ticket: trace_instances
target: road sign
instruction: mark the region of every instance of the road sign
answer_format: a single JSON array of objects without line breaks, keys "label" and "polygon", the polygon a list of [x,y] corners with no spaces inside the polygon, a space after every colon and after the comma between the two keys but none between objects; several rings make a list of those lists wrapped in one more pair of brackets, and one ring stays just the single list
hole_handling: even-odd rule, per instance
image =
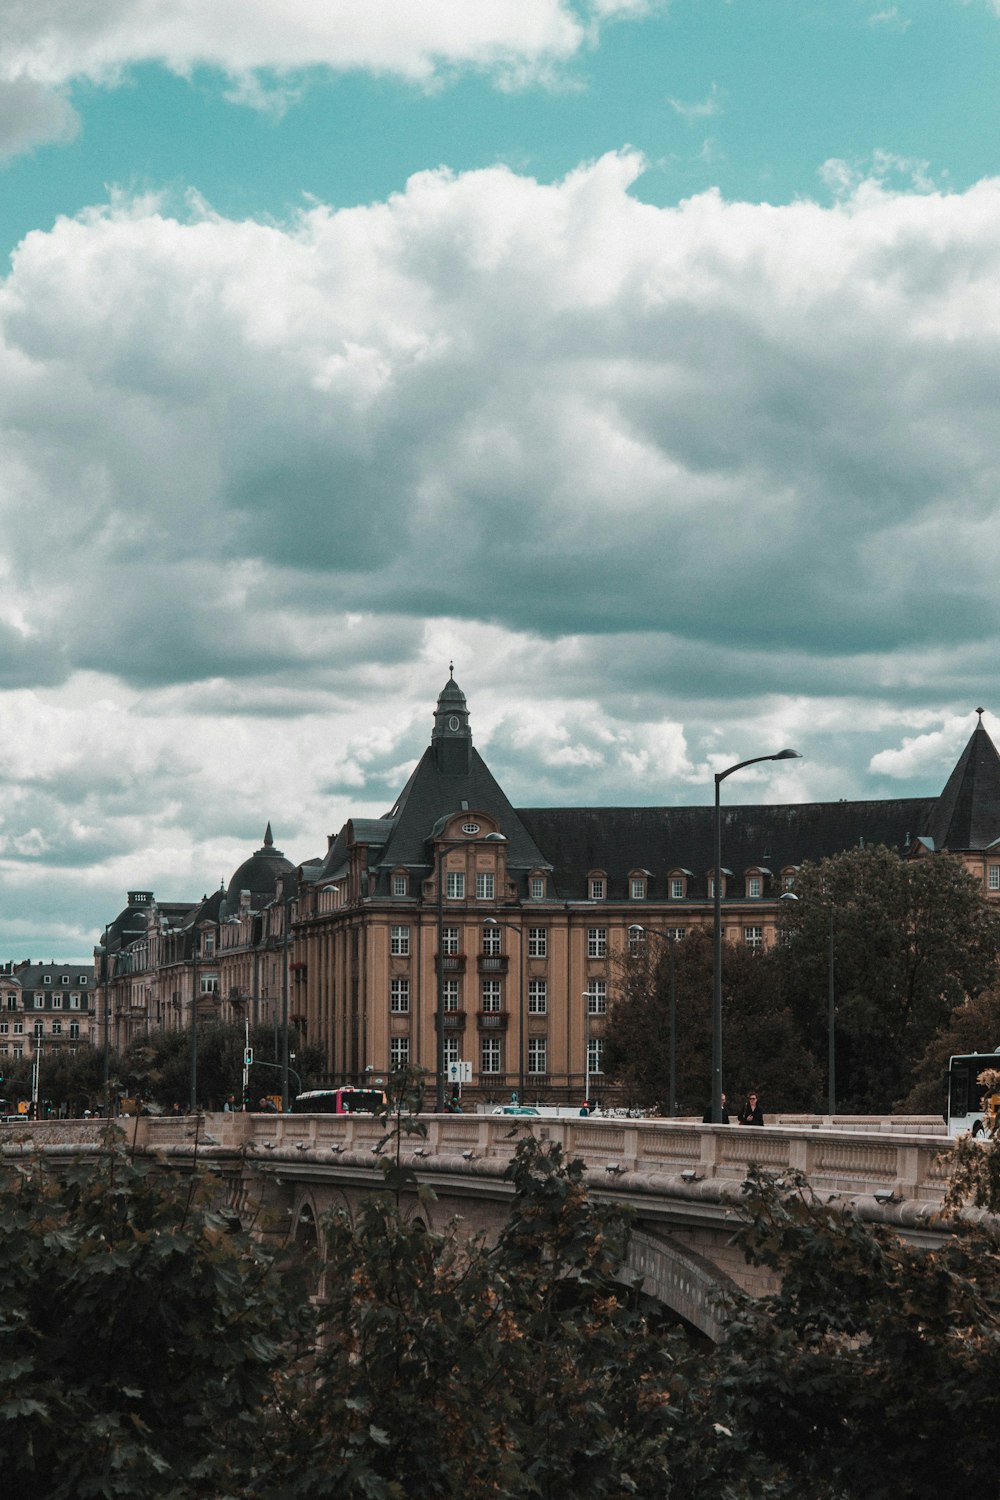
[{"label": "road sign", "polygon": [[456,1060],[447,1064],[447,1077],[449,1082],[453,1084],[467,1084],[472,1082],[472,1066],[471,1061]]}]

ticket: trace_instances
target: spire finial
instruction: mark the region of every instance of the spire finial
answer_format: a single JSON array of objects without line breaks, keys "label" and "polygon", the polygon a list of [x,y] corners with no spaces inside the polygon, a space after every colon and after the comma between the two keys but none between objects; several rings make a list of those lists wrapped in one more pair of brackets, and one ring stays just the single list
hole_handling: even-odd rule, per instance
[{"label": "spire finial", "polygon": [[454,670],[454,661],[450,659],[449,666],[449,673],[451,678],[453,678]]},{"label": "spire finial", "polygon": [[264,848],[270,848],[273,844],[273,837],[270,822],[268,821],[265,832],[264,839]]},{"label": "spire finial", "polygon": [[979,707],[975,710],[979,717],[980,725],[982,720],[982,716],[985,711],[984,707]]}]

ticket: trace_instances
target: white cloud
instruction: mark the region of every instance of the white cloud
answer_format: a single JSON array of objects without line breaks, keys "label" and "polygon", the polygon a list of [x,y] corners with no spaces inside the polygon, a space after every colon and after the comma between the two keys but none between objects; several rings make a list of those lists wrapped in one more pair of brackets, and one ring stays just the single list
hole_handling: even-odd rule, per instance
[{"label": "white cloud", "polygon": [[705,99],[700,101],[686,102],[673,97],[668,97],[668,101],[674,111],[689,123],[721,114],[723,110],[723,95],[714,81]]},{"label": "white cloud", "polygon": [[259,101],[262,85],[253,75],[302,73],[312,68],[361,69],[426,83],[443,70],[469,67],[523,78],[544,72],[576,55],[600,22],[644,14],[651,7],[642,0],[595,0],[583,6],[567,0],[329,0],[178,0],[8,0],[0,42],[0,78],[24,78],[56,89],[77,78],[114,86],[131,65],[155,61],[184,76],[201,66],[217,69],[239,81],[239,97],[245,102]]}]

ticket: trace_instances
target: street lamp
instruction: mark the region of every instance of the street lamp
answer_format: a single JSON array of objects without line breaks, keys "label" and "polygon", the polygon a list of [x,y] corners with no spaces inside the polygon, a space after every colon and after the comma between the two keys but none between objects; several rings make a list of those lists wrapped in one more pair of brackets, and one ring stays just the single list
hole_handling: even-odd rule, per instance
[{"label": "street lamp", "polygon": [[834,903],[800,897],[794,892],[785,892],[780,899],[810,905],[826,911],[828,919],[827,989],[828,1011],[828,1111],[832,1119],[836,1112],[835,1008],[835,908]]},{"label": "street lamp", "polygon": [[677,1115],[676,1083],[676,978],[674,944],[676,939],[668,937],[654,929],[648,930],[639,924],[632,924],[628,929],[630,937],[641,935],[643,940],[648,934],[666,945],[669,963],[669,1088],[668,1096],[670,1117]]},{"label": "street lamp", "polygon": [[505,927],[517,934],[519,943],[518,971],[518,1101],[523,1104],[525,1095],[525,1051],[524,1038],[525,1024],[524,1001],[524,967],[523,956],[524,938],[523,929],[518,925],[490,916],[484,918],[483,925]]},{"label": "street lamp", "polygon": [[714,811],[714,840],[713,921],[714,937],[713,969],[712,1044],[712,1090],[711,1119],[714,1124],[722,1124],[722,936],[721,913],[721,823],[720,784],[731,775],[751,765],[767,761],[777,761],[801,757],[799,753],[789,748],[776,753],[751,758],[737,763],[714,775],[715,792]]}]

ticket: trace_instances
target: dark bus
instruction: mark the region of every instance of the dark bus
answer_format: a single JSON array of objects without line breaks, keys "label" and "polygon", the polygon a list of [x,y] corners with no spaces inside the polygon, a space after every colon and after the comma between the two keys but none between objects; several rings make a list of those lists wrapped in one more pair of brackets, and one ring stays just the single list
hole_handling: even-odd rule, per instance
[{"label": "dark bus", "polygon": [[311,1090],[298,1095],[291,1103],[291,1113],[310,1113],[350,1114],[359,1113],[378,1114],[386,1107],[386,1096],[382,1089],[346,1087]]}]

